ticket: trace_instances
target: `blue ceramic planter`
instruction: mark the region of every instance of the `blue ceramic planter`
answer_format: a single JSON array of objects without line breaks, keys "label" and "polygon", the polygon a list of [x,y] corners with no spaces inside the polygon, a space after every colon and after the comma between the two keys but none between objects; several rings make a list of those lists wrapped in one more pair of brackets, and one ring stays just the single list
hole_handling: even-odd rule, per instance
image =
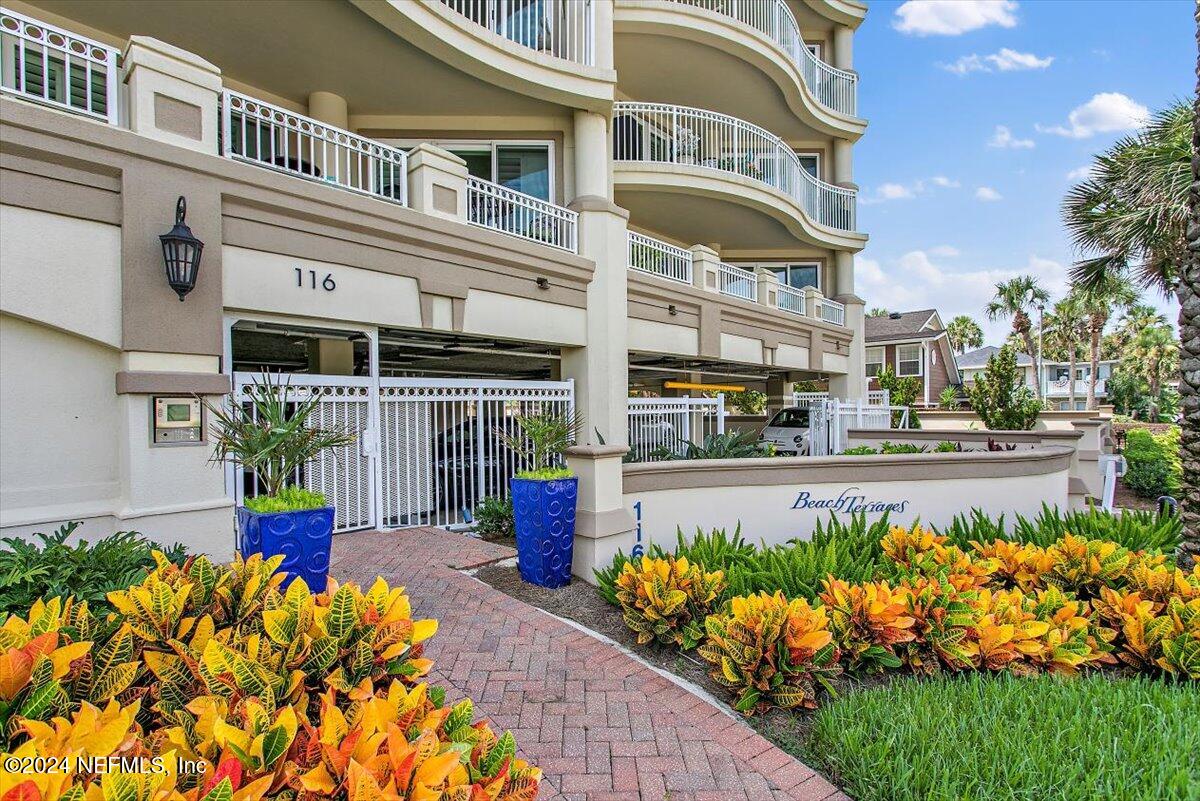
[{"label": "blue ceramic planter", "polygon": [[285,512],[257,513],[243,507],[237,508],[239,540],[239,550],[244,557],[254,553],[261,553],[266,557],[282,554],[284,558],[279,570],[288,574],[284,587],[298,576],[315,593],[325,591],[328,572],[334,514],[334,507],[328,506],[324,508]]},{"label": "blue ceramic planter", "polygon": [[567,585],[571,580],[578,483],[576,476],[562,479],[545,480],[513,478],[510,484],[513,502],[520,575],[524,581],[548,588],[557,588]]}]

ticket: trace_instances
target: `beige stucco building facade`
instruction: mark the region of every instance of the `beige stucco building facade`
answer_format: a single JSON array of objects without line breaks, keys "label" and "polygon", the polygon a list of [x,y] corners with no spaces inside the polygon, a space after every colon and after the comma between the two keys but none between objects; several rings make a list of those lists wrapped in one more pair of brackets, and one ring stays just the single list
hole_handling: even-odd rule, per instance
[{"label": "beige stucco building facade", "polygon": [[[852,39],[867,10],[855,0],[568,0],[360,0],[231,2],[99,0],[4,0],[0,31],[0,532],[27,533],[79,518],[93,537],[128,528],[228,557],[234,545],[231,472],[211,463],[205,427],[195,441],[165,441],[155,419],[156,398],[224,397],[242,375],[269,370],[377,394],[386,380],[487,382],[571,383],[574,403],[587,421],[577,466],[586,480],[580,505],[581,532],[599,541],[630,526],[620,500],[619,448],[627,442],[629,391],[660,393],[666,380],[745,385],[779,396],[797,379],[827,379],[834,395],[858,399],[864,390],[863,302],[855,295],[854,259],[867,240],[856,221],[852,152],[867,125],[858,108]],[[186,197],[186,223],[204,244],[198,278],[182,303],[166,282],[159,236],[171,228],[178,197]],[[385,435],[367,424],[357,456],[373,470],[400,455],[379,446]],[[375,514],[372,525],[402,525],[417,519]]]}]

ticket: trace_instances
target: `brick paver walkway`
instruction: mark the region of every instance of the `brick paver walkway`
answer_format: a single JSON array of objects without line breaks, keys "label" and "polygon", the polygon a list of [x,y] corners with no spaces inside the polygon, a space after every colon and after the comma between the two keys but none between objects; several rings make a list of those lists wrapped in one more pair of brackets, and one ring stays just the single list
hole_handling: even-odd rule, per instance
[{"label": "brick paver walkway", "polygon": [[426,653],[436,663],[430,679],[446,687],[450,698],[471,696],[480,715],[490,718],[497,728],[513,730],[523,757],[540,766],[546,776],[540,798],[597,801],[727,801],[848,799],[827,781],[734,718],[608,644],[458,571],[515,555],[512,550],[437,529],[412,529],[396,532],[364,532],[334,537],[332,573],[335,578],[369,584],[377,575],[408,588],[416,616],[438,618],[441,624]]}]

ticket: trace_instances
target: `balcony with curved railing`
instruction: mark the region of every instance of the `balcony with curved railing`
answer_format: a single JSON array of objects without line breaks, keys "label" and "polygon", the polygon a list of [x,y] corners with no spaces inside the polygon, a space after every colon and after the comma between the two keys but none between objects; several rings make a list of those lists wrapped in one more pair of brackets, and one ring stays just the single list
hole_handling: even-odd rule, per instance
[{"label": "balcony with curved railing", "polygon": [[613,160],[689,165],[756,180],[793,198],[812,221],[835,230],[853,232],[856,224],[856,194],[854,190],[823,182],[804,169],[797,155],[782,139],[759,127],[731,116],[701,109],[663,104],[621,101],[614,104],[613,137]]},{"label": "balcony with curved railing", "polygon": [[595,65],[595,11],[593,0],[571,0],[563,4],[542,0],[439,0],[443,4],[469,20],[510,41],[539,52],[585,65]]},{"label": "balcony with curved railing", "polygon": [[786,52],[801,74],[806,86],[819,103],[830,110],[849,116],[857,116],[857,76],[854,72],[833,67],[817,57],[804,42],[797,23],[785,0],[666,0],[669,2],[696,7],[732,18],[764,34]]}]

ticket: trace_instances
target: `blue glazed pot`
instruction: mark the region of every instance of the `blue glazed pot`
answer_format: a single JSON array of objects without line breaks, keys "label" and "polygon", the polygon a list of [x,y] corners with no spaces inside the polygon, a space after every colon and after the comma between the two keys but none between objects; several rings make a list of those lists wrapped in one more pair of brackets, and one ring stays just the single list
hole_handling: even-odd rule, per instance
[{"label": "blue glazed pot", "polygon": [[548,588],[557,588],[567,585],[571,580],[578,483],[577,477],[546,480],[512,478],[510,484],[513,503],[520,575],[524,581]]},{"label": "blue glazed pot", "polygon": [[298,577],[315,593],[324,592],[328,573],[334,513],[334,507],[328,506],[323,508],[285,512],[257,513],[243,507],[237,508],[239,540],[239,550],[243,556],[261,552],[265,558],[281,554],[285,557],[279,569],[287,574],[283,587]]}]

